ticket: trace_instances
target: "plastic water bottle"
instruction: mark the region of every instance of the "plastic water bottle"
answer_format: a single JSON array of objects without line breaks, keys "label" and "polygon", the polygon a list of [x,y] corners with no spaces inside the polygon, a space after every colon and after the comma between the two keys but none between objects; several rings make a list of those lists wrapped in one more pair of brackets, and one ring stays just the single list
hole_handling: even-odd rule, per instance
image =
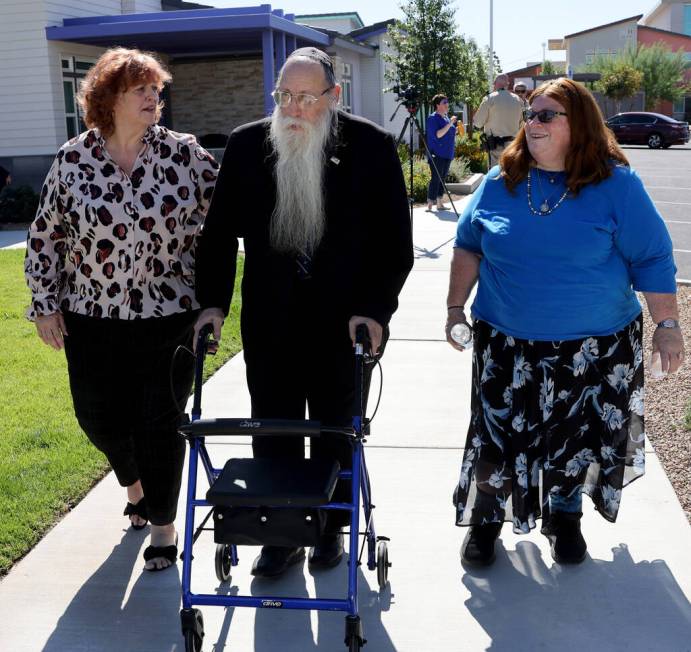
[{"label": "plastic water bottle", "polygon": [[659,351],[654,351],[651,356],[649,366],[650,374],[651,378],[657,380],[664,378],[668,374],[662,370],[661,363],[661,357]]},{"label": "plastic water bottle", "polygon": [[472,339],[472,335],[470,327],[466,323],[458,322],[451,327],[450,331],[450,335],[454,342],[464,347],[468,346]]}]

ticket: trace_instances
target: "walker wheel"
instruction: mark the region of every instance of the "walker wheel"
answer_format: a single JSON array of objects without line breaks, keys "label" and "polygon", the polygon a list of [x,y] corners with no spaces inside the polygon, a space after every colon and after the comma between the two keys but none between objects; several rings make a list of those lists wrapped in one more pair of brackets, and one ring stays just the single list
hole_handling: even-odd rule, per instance
[{"label": "walker wheel", "polygon": [[359,637],[353,637],[349,645],[349,652],[360,652],[362,649],[362,645],[360,641]]},{"label": "walker wheel", "polygon": [[231,545],[227,544],[217,544],[215,556],[215,570],[218,580],[222,582],[229,580],[231,573]]},{"label": "walker wheel", "polygon": [[202,652],[202,639],[197,636],[192,630],[187,630],[184,637],[185,645],[185,652]]},{"label": "walker wheel", "polygon": [[185,652],[202,652],[202,643],[204,635],[204,627],[202,614],[199,609],[191,609],[185,610],[181,610],[182,630],[185,646]]},{"label": "walker wheel", "polygon": [[378,583],[380,591],[384,589],[388,583],[388,570],[391,565],[389,561],[387,542],[385,541],[379,541],[377,547],[376,557],[377,577]]}]

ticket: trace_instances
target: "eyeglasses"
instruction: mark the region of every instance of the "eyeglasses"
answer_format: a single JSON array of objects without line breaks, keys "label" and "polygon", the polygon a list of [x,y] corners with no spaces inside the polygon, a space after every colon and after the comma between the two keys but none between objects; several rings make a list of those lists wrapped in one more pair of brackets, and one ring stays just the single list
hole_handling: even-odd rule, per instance
[{"label": "eyeglasses", "polygon": [[527,122],[536,118],[542,123],[549,123],[553,121],[555,117],[561,115],[566,117],[568,113],[546,109],[538,111],[527,109],[523,112],[524,121]]},{"label": "eyeglasses", "polygon": [[282,108],[286,107],[294,100],[298,107],[303,108],[311,106],[318,102],[319,98],[334,88],[333,86],[324,90],[319,97],[306,93],[300,93],[294,94],[288,91],[274,90],[271,95],[276,105]]}]

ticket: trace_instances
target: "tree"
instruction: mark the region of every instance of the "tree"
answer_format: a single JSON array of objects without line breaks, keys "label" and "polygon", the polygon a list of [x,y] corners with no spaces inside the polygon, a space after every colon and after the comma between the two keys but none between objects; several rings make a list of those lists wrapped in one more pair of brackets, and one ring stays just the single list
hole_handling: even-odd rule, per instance
[{"label": "tree", "polygon": [[[468,111],[469,133],[472,133],[472,117],[488,91],[488,79],[487,56],[488,50],[481,50],[474,39],[461,35],[458,39],[460,54],[460,64],[461,72],[457,80],[457,91],[459,100],[466,104]],[[500,71],[498,59],[495,54],[495,69]]]},{"label": "tree", "polygon": [[409,0],[401,7],[405,18],[388,27],[390,43],[396,52],[396,55],[384,55],[385,60],[393,65],[393,73],[387,73],[387,81],[397,83],[403,87],[413,85],[420,90],[420,107],[424,116],[431,112],[431,98],[438,93],[444,93],[452,104],[458,100],[458,81],[463,73],[461,67],[461,49],[459,40],[455,33],[455,10],[452,6],[452,0]]},{"label": "tree", "polygon": [[611,65],[607,71],[603,72],[601,78],[596,84],[595,88],[611,99],[615,100],[618,114],[621,110],[621,101],[626,98],[630,97],[639,90],[643,82],[644,77],[643,73],[627,63],[621,60],[617,60]]},{"label": "tree", "polygon": [[684,76],[687,65],[683,49],[674,52],[667,48],[661,43],[657,43],[651,46],[641,46],[628,54],[629,62],[643,74],[642,88],[645,92],[645,110],[652,110],[659,101],[664,100],[674,102],[684,97],[688,89]]},{"label": "tree", "polygon": [[628,48],[614,57],[599,56],[587,67],[588,71],[599,72],[603,75],[615,72],[620,64],[625,64],[639,71],[642,75],[642,80],[640,88],[645,94],[645,109],[649,111],[653,109],[658,102],[664,100],[673,102],[683,97],[689,88],[684,79],[684,74],[689,65],[685,60],[683,48],[674,52],[661,43],[657,43],[651,46],[642,45]]},{"label": "tree", "polygon": [[552,75],[557,74],[556,69],[552,61],[546,60],[541,67],[541,75]]}]

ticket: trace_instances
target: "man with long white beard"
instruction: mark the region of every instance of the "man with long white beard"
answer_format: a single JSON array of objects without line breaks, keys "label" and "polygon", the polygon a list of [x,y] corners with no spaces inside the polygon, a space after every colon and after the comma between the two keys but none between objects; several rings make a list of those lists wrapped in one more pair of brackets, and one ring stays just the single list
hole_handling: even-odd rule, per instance
[{"label": "man with long white beard", "polygon": [[[234,283],[238,237],[244,238],[245,256],[241,326],[253,418],[304,419],[306,403],[311,418],[326,424],[350,424],[354,395],[354,359],[352,347],[356,325],[366,323],[374,350],[383,351],[390,318],[398,306],[398,295],[413,264],[411,228],[402,172],[392,136],[371,122],[336,110],[340,91],[329,56],[313,47],[293,51],[280,71],[273,97],[277,106],[270,118],[235,128],[229,139],[197,253],[197,297],[203,309],[196,326],[211,323],[217,340],[230,305]],[[344,555],[341,527],[349,521],[349,512],[329,511],[325,536],[309,553],[310,568],[336,566]],[[304,559],[304,549],[264,546],[251,571],[255,576],[275,576]],[[303,437],[262,437],[253,438],[254,457],[292,458],[305,456]],[[325,436],[311,440],[311,458],[337,459],[342,468],[351,468],[351,449],[347,442]],[[349,501],[350,482],[340,481],[332,499]]]}]

